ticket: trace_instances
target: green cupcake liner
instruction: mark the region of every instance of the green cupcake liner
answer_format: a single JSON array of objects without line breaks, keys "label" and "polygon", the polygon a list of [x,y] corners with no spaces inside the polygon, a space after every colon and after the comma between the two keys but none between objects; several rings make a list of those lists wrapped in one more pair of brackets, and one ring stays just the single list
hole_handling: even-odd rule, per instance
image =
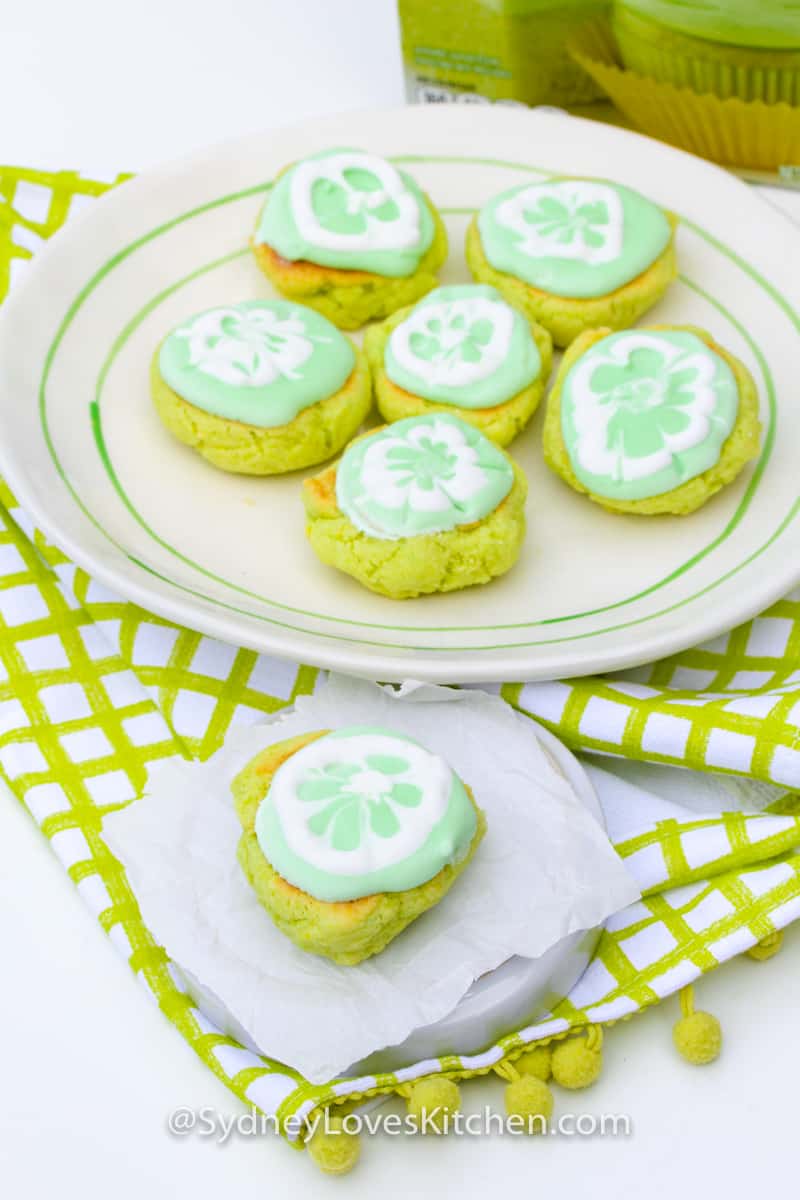
[{"label": "green cupcake liner", "polygon": [[625,67],[643,76],[690,89],[701,94],[710,93],[722,99],[737,98],[747,102],[758,101],[768,104],[786,103],[792,106],[800,106],[800,50],[780,50],[740,47],[695,37],[669,29],[659,23],[630,12],[623,4],[616,4],[612,17],[612,29],[620,57]]}]

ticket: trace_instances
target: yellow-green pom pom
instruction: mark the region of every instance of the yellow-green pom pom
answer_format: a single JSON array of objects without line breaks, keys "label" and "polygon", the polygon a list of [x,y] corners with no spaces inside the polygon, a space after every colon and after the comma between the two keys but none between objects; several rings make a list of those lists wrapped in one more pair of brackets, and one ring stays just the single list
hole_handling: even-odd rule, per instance
[{"label": "yellow-green pom pom", "polygon": [[460,1092],[457,1084],[448,1078],[431,1078],[420,1081],[414,1085],[408,1098],[408,1111],[416,1126],[419,1133],[445,1134],[450,1126],[452,1116],[460,1109]]},{"label": "yellow-green pom pom", "polygon": [[345,1130],[343,1117],[330,1116],[321,1120],[306,1144],[309,1154],[319,1168],[326,1173],[338,1175],[347,1173],[354,1167],[360,1156],[360,1140],[358,1134]]},{"label": "yellow-green pom pom", "polygon": [[602,1065],[602,1054],[599,1048],[591,1048],[582,1036],[557,1043],[552,1052],[552,1075],[555,1081],[563,1087],[572,1090],[585,1088],[594,1083],[601,1073]]},{"label": "yellow-green pom pom", "polygon": [[767,936],[747,951],[748,956],[755,961],[766,961],[778,953],[781,948],[783,941],[783,935],[781,931],[777,931]]},{"label": "yellow-green pom pom", "polygon": [[722,1043],[722,1033],[719,1021],[712,1014],[702,1011],[695,1011],[681,1017],[673,1027],[673,1037],[676,1048],[685,1059],[692,1064],[703,1065],[714,1061],[720,1054]]},{"label": "yellow-green pom pom", "polygon": [[542,1081],[546,1082],[550,1079],[552,1071],[552,1052],[549,1045],[542,1045],[533,1047],[514,1060],[513,1065],[520,1075],[534,1077]]},{"label": "yellow-green pom pom", "polygon": [[523,1117],[525,1130],[530,1133],[546,1132],[547,1126],[553,1111],[553,1095],[547,1083],[533,1075],[525,1075],[509,1083],[505,1090],[505,1104],[508,1117]]}]

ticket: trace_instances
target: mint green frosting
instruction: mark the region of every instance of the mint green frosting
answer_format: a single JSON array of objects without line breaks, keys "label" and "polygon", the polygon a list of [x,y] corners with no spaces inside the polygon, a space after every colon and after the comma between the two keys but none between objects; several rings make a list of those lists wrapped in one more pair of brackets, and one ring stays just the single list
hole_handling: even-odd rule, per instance
[{"label": "mint green frosting", "polygon": [[736,422],[739,402],[737,382],[729,364],[693,333],[679,331],[632,330],[605,336],[582,355],[566,374],[562,386],[560,411],[563,436],[573,471],[582,484],[592,493],[617,500],[638,500],[667,493],[714,466]]},{"label": "mint green frosting", "polygon": [[347,901],[378,893],[407,891],[428,881],[444,867],[465,857],[477,829],[476,812],[463,785],[448,764],[412,739],[381,727],[357,726],[330,732],[296,752],[278,768],[256,814],[255,831],[261,851],[280,876],[310,895],[325,902]]},{"label": "mint green frosting", "polygon": [[800,47],[800,3],[796,0],[626,0],[617,7],[630,10],[679,32],[712,41],[753,48],[791,49]]},{"label": "mint green frosting", "polygon": [[505,402],[536,380],[541,372],[541,358],[527,322],[493,287],[479,285],[439,287],[426,296],[392,332],[386,344],[384,368],[389,379],[403,389],[426,399],[466,409],[488,408]]},{"label": "mint green frosting", "polygon": [[484,253],[491,266],[552,295],[574,298],[590,298],[609,294],[639,276],[666,250],[671,237],[671,228],[665,213],[656,205],[628,187],[599,180],[558,178],[539,183],[525,184],[494,197],[479,213],[478,224]]},{"label": "mint green frosting", "polygon": [[403,419],[349,445],[337,469],[336,491],[338,507],[356,528],[374,538],[392,540],[445,531],[481,520],[494,511],[511,489],[514,478],[509,459],[479,431],[454,415],[440,413]]},{"label": "mint green frosting", "polygon": [[304,260],[335,268],[358,269],[390,277],[413,275],[434,239],[434,220],[422,193],[414,180],[377,155],[350,149],[330,149],[297,162],[281,175],[269,194],[255,234],[255,242],[267,244],[287,261]]},{"label": "mint green frosting", "polygon": [[260,427],[283,426],[293,420],[299,412],[339,391],[352,373],[356,360],[352,344],[329,320],[308,308],[282,300],[255,300],[210,309],[186,320],[166,337],[159,351],[159,368],[162,378],[180,397],[208,413]]}]

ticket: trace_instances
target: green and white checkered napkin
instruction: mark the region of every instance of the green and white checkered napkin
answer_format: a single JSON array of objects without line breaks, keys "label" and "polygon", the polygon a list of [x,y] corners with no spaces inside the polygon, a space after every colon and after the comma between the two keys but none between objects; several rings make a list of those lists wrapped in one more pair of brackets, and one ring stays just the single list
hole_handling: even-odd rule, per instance
[{"label": "green and white checkered napkin", "polygon": [[[768,813],[691,814],[622,785],[608,814],[611,838],[641,884],[644,898],[609,921],[592,964],[576,988],[548,1016],[478,1055],[431,1060],[391,1074],[311,1086],[289,1067],[265,1059],[228,1038],[197,1009],[163,949],[144,924],[122,868],[102,841],[103,816],[140,795],[152,763],[176,755],[205,758],[220,746],[232,722],[259,720],[315,687],[316,670],[230,647],[147,613],[102,588],[43,538],[4,488],[0,520],[0,765],[5,779],[28,808],[92,910],[169,1018],[206,1063],[244,1101],[280,1117],[290,1138],[298,1140],[299,1118],[334,1100],[386,1091],[435,1071],[457,1076],[487,1072],[534,1041],[624,1017],[657,1001],[800,917],[800,803],[792,794],[800,787],[800,592],[794,593],[759,617],[699,648],[618,676],[535,684],[503,683],[499,690],[517,709],[544,722],[571,747],[657,763],[726,772],[777,785]],[[113,185],[77,177],[0,167],[0,296],[4,295],[39,245],[75,211]]]}]

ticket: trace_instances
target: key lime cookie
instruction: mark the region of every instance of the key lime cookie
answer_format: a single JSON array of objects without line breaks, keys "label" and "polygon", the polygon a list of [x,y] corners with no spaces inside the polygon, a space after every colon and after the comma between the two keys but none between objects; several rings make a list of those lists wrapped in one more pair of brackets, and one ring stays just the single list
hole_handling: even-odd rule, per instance
[{"label": "key lime cookie", "polygon": [[677,273],[674,243],[675,218],[630,188],[601,180],[563,178],[519,186],[492,199],[471,223],[466,238],[466,260],[475,279],[495,286],[511,304],[549,331],[557,346],[568,346],[583,330],[602,327],[626,329],[661,298]]},{"label": "key lime cookie", "polygon": [[307,516],[306,531],[314,551],[322,561],[350,575],[372,590],[395,599],[454,590],[485,583],[509,570],[518,558],[524,537],[527,485],[523,474],[510,458],[475,428],[452,414],[435,413],[402,420],[361,437],[349,445],[339,463],[304,481],[303,496]]},{"label": "key lime cookie", "polygon": [[232,791],[243,830],[237,855],[245,875],[277,927],[301,949],[325,956],[342,965],[354,965],[380,952],[414,920],[439,902],[468,865],[485,833],[486,823],[470,792],[447,763],[410,738],[382,727],[349,727],[338,730],[312,732],[272,745],[255,757],[233,781]]},{"label": "key lime cookie", "polygon": [[609,510],[643,515],[692,513],[734,478],[758,452],[760,432],[757,388],[747,368],[703,330],[692,327],[655,326],[623,332],[600,330],[583,333],[566,352],[548,403],[544,432],[544,455],[549,466],[575,489]]},{"label": "key lime cookie", "polygon": [[279,474],[318,464],[337,453],[354,436],[372,406],[372,385],[365,357],[339,330],[317,312],[283,300],[255,301],[217,307],[190,318],[164,338],[151,363],[151,387],[156,410],[167,430],[216,466],[231,472],[254,475]]},{"label": "key lime cookie", "polygon": [[253,238],[253,249],[259,266],[282,295],[315,308],[341,328],[354,329],[375,318],[382,318],[419,298],[436,286],[436,275],[447,255],[447,234],[437,211],[412,178],[377,155],[350,149],[333,149],[302,159],[282,173],[268,196]]},{"label": "key lime cookie", "polygon": [[548,333],[508,304],[494,287],[474,285],[439,287],[414,306],[403,309],[378,326],[368,329],[363,345],[372,369],[378,409],[387,422],[438,411],[455,412],[499,445],[506,446],[526,426],[540,402],[552,363],[552,342]]}]

